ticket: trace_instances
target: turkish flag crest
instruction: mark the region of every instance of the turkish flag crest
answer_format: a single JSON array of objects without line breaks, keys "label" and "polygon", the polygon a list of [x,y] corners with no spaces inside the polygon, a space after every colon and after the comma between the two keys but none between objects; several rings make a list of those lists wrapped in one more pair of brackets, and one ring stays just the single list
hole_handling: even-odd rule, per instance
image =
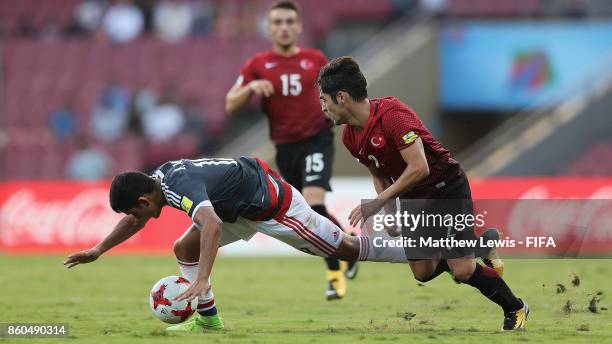
[{"label": "turkish flag crest", "polygon": [[381,148],[384,146],[385,142],[384,138],[382,136],[376,135],[375,134],[370,140],[371,145],[376,148]]}]

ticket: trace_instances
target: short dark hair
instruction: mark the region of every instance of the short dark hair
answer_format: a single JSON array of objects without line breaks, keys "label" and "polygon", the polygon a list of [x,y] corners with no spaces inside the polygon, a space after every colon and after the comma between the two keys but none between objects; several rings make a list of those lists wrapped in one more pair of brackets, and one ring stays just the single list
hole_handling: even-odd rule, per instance
[{"label": "short dark hair", "polygon": [[299,18],[301,15],[301,11],[299,6],[295,3],[291,1],[279,1],[272,5],[271,9],[270,7],[270,11],[271,11],[275,9],[284,9],[291,10],[295,11],[298,15]]},{"label": "short dark hair", "polygon": [[356,101],[364,100],[368,97],[367,90],[367,81],[362,73],[356,60],[348,56],[344,56],[333,59],[320,70],[317,83],[322,92],[331,96],[335,104],[337,102],[336,95],[338,91],[346,91]]},{"label": "short dark hair", "polygon": [[141,172],[124,172],[115,176],[111,184],[109,195],[110,204],[112,209],[116,212],[124,212],[137,206],[138,198],[147,193],[155,192],[156,184],[156,180],[148,175]]}]

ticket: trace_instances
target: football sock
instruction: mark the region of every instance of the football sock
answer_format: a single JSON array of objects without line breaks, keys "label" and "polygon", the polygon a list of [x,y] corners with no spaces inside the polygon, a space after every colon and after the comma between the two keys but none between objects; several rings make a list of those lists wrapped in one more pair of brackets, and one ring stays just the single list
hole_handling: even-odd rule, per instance
[{"label": "football sock", "polygon": [[515,311],[523,307],[522,302],[517,298],[514,295],[503,279],[498,274],[494,269],[476,263],[476,269],[470,278],[466,281],[464,283],[472,286],[478,289],[483,295],[503,308],[504,312],[510,312]]},{"label": "football sock", "polygon": [[371,238],[373,237],[357,236],[359,240],[359,253],[358,260],[365,261],[400,263],[405,263],[408,261],[403,247],[377,247],[374,244],[374,239],[380,237]]},{"label": "football sock", "polygon": [[337,259],[329,257],[325,257],[324,259],[326,263],[328,270],[332,271],[336,271],[340,270],[340,261]]},{"label": "football sock", "polygon": [[[202,293],[198,298],[197,312],[204,316],[212,316],[218,313],[212,290],[212,287],[206,292]],[[198,262],[184,262],[177,259],[182,276],[191,282],[197,280],[198,270]],[[210,279],[208,280],[209,284],[210,284]]]},{"label": "football sock", "polygon": [[[325,205],[321,204],[317,205],[311,206],[312,209],[319,214],[329,219],[341,229],[342,229],[337,220],[327,212]],[[328,270],[332,271],[336,271],[340,270],[340,261],[337,259],[329,257],[324,258],[326,263]]]},{"label": "football sock", "polygon": [[198,303],[197,310],[198,313],[203,316],[213,316],[218,314],[215,301],[213,297],[209,302],[203,303],[199,301]]}]

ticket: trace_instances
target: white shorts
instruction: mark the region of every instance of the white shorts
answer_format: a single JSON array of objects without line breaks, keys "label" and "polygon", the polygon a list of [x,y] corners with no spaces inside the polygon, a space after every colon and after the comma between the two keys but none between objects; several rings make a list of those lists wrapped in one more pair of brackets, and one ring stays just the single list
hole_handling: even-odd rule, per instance
[{"label": "white shorts", "polygon": [[299,191],[292,187],[292,200],[284,218],[280,220],[273,219],[265,221],[253,221],[239,217],[235,223],[223,223],[220,247],[241,239],[247,241],[259,232],[279,240],[303,252],[313,255],[324,257],[332,255],[339,246],[343,239],[343,232],[331,221],[312,210]]}]

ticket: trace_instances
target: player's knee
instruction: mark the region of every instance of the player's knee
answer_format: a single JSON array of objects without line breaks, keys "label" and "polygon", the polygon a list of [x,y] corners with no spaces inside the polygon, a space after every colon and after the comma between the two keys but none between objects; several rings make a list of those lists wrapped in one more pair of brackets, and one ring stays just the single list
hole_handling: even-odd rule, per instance
[{"label": "player's knee", "polygon": [[303,187],[302,194],[307,203],[311,206],[320,204],[324,204],[326,191],[324,188],[320,187],[311,186]]},{"label": "player's knee", "polygon": [[423,271],[424,272],[417,271],[413,271],[413,275],[416,280],[420,282],[427,282],[431,280],[432,273]]},{"label": "player's knee", "polygon": [[435,271],[435,264],[431,261],[409,261],[410,268],[415,279],[420,282],[426,282],[432,279],[431,277]]},{"label": "player's knee", "polygon": [[306,201],[308,205],[313,206],[317,205],[322,204],[321,200],[319,198],[315,197],[309,197],[308,195],[304,194],[304,198]]},{"label": "player's knee", "polygon": [[467,281],[471,277],[473,273],[473,269],[468,265],[462,266],[464,265],[460,266],[456,266],[451,268],[451,271],[454,277],[458,280],[463,282]]},{"label": "player's knee", "polygon": [[186,252],[184,245],[181,239],[179,238],[174,242],[173,249],[175,256],[179,259],[183,258],[184,259]]}]

